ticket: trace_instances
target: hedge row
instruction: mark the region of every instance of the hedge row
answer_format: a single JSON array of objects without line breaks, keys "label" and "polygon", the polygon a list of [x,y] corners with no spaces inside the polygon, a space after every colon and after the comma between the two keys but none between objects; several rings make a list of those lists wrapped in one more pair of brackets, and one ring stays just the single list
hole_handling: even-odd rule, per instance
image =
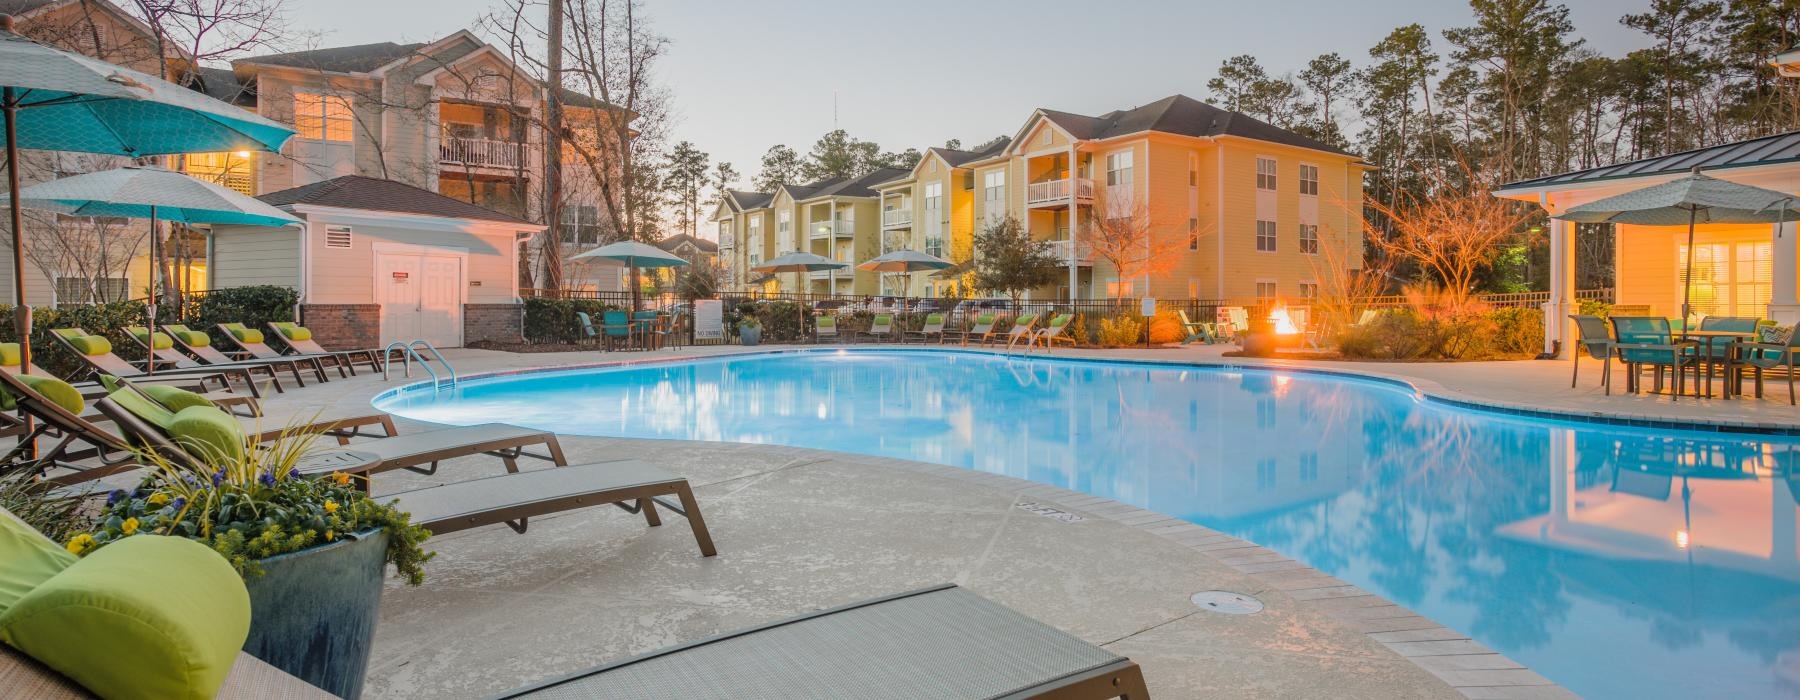
[{"label": "hedge row", "polygon": [[[126,326],[144,326],[149,311],[142,301],[127,301],[96,305],[34,308],[31,345],[34,352],[34,364],[58,377],[80,379],[87,374],[86,366],[52,337],[51,330],[74,327],[109,339],[116,354],[128,360],[142,360],[145,354],[137,343],[123,330]],[[215,291],[195,298],[187,304],[185,320],[178,320],[176,309],[159,305],[159,323],[183,323],[197,329],[203,328],[213,335],[215,343],[229,348],[228,339],[219,336],[214,326],[220,323],[239,322],[258,328],[271,321],[291,321],[298,293],[289,288],[272,286],[254,286]],[[0,304],[0,342],[18,342],[17,332],[12,322],[13,306]]]}]

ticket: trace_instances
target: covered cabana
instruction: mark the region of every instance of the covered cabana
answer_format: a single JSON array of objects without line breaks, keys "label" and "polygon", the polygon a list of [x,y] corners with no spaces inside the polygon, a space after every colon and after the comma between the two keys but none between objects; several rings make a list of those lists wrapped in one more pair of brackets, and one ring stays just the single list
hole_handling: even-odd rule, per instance
[{"label": "covered cabana", "polygon": [[[1495,196],[1540,204],[1550,216],[1550,300],[1543,305],[1546,321],[1545,352],[1560,347],[1566,357],[1577,334],[1567,316],[1576,312],[1576,223],[1558,217],[1572,207],[1685,177],[1696,167],[1708,176],[1772,190],[1800,194],[1800,131],[1696,150],[1510,183],[1495,191]],[[1796,283],[1800,260],[1795,221],[1782,224],[1699,224],[1694,239],[1691,304],[1697,314],[1769,317],[1784,325],[1800,322],[1800,292]],[[1615,304],[1649,307],[1651,314],[1680,317],[1688,255],[1687,226],[1649,226],[1615,224]]]}]

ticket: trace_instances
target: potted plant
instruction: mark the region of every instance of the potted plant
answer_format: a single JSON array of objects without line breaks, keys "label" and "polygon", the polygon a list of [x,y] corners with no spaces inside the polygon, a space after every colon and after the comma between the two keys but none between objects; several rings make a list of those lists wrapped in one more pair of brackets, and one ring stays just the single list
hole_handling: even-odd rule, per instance
[{"label": "potted plant", "polygon": [[317,435],[284,432],[279,438],[259,444],[247,439],[241,456],[203,460],[212,470],[176,463],[151,450],[139,453],[150,473],[134,490],[110,492],[92,530],[74,534],[66,543],[71,552],[81,556],[112,542],[138,534],[174,535],[197,540],[220,552],[243,577],[251,600],[252,624],[244,651],[340,697],[356,697],[360,691],[371,648],[385,566],[390,563],[411,586],[423,583],[422,564],[433,556],[420,546],[430,533],[409,523],[409,514],[370,498],[346,473],[306,479],[294,468]]},{"label": "potted plant", "polygon": [[752,314],[745,314],[739,322],[738,329],[741,342],[743,346],[758,346],[762,335],[762,325],[758,317]]}]

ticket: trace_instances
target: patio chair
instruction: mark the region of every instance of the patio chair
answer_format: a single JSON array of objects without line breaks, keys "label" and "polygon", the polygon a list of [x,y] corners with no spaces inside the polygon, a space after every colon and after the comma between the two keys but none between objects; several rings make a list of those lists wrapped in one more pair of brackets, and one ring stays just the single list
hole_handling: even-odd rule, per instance
[{"label": "patio chair", "polygon": [[311,330],[294,322],[271,321],[266,324],[294,355],[337,355],[351,363],[354,375],[354,363],[367,361],[372,372],[379,372],[386,358],[382,357],[383,350],[372,348],[338,351],[327,350],[317,343]]},{"label": "patio chair", "polygon": [[[1028,340],[1035,329],[1035,323],[1040,314],[1036,312],[1030,312],[1016,317],[1005,334],[1006,344],[1008,348],[1022,338]],[[994,340],[998,340],[1001,336],[996,335]]]},{"label": "patio chair", "polygon": [[1034,698],[1062,700],[1148,699],[1141,670],[1134,662],[956,586],[947,584],[825,609],[636,656],[514,690],[501,698],[618,698],[706,700],[790,697],[922,698]]},{"label": "patio chair", "polygon": [[666,323],[668,319],[667,315],[654,311],[639,311],[634,314],[634,330],[646,350],[660,349],[666,346],[670,335],[670,330]]},{"label": "patio chair", "polygon": [[1065,335],[1064,331],[1073,319],[1075,315],[1066,313],[1054,316],[1044,327],[1032,333],[1026,337],[1026,348],[1028,352],[1033,345],[1041,343],[1048,352],[1055,343],[1065,343],[1072,347],[1076,344],[1073,337]]},{"label": "patio chair", "polygon": [[868,337],[873,339],[877,342],[893,338],[893,314],[886,312],[876,314],[872,319],[870,327],[857,333],[857,338]]},{"label": "patio chair", "polygon": [[606,348],[610,351],[615,349],[618,344],[622,343],[628,346],[633,342],[632,325],[626,312],[618,310],[609,310],[602,313],[602,323],[600,330],[606,342]]},{"label": "patio chair", "polygon": [[1235,306],[1231,307],[1221,307],[1218,311],[1220,322],[1219,333],[1226,339],[1236,341],[1249,329],[1248,310],[1243,307]]},{"label": "patio chair", "polygon": [[902,343],[908,337],[918,337],[921,343],[926,342],[933,337],[937,338],[941,345],[944,340],[945,328],[945,319],[944,314],[935,312],[927,315],[921,330],[904,332],[902,336]]},{"label": "patio chair", "polygon": [[584,339],[589,342],[596,342],[600,339],[599,334],[589,314],[585,312],[578,311],[575,313],[579,329]]},{"label": "patio chair", "polygon": [[1218,340],[1217,323],[1203,323],[1191,321],[1184,310],[1178,309],[1177,313],[1185,337],[1180,344],[1185,345],[1199,339],[1206,344],[1212,344]]},{"label": "patio chair", "polygon": [[837,317],[829,312],[815,318],[815,343],[821,342],[826,338],[837,340],[840,336],[838,330]]},{"label": "patio chair", "polygon": [[1576,314],[1569,317],[1576,323],[1578,332],[1577,346],[1573,353],[1574,365],[1571,380],[1571,389],[1577,385],[1579,373],[1580,358],[1584,354],[1602,362],[1602,377],[1601,384],[1605,390],[1606,395],[1610,395],[1610,361],[1614,353],[1614,343],[1606,321],[1598,316]]},{"label": "patio chair", "polygon": [[[1736,341],[1731,339],[1715,338],[1710,342],[1696,341],[1696,350],[1706,374],[1704,385],[1709,392],[1713,371],[1717,369],[1725,382],[1735,381],[1732,376]],[[1698,331],[1719,331],[1752,334],[1756,333],[1761,319],[1753,317],[1705,316],[1699,324]]]},{"label": "patio chair", "polygon": [[[254,413],[260,415],[260,390],[249,370],[242,367],[217,367],[173,368],[150,374],[112,352],[110,342],[100,336],[90,336],[79,328],[52,329],[52,336],[97,377],[106,375],[185,382],[206,393],[209,383],[217,384],[219,390],[210,393],[218,402],[229,405],[248,405]],[[236,380],[247,388],[249,394],[237,394],[232,391],[232,380]]]},{"label": "patio chair", "polygon": [[993,333],[998,320],[998,315],[990,311],[980,313],[974,319],[973,324],[959,329],[946,330],[946,342],[953,335],[959,339],[960,344],[967,345],[972,338],[985,343],[987,338]]},{"label": "patio chair", "polygon": [[1673,341],[1670,319],[1655,317],[1633,317],[1611,316],[1610,320],[1613,326],[1618,356],[1627,368],[1627,391],[1634,394],[1638,393],[1640,376],[1643,368],[1648,365],[1654,372],[1654,391],[1661,391],[1663,384],[1662,371],[1666,368],[1672,372],[1674,396],[1677,401],[1684,387],[1684,371],[1691,368],[1698,372],[1699,358],[1692,343]]},{"label": "patio chair", "polygon": [[1787,341],[1780,343],[1742,343],[1739,348],[1743,353],[1743,361],[1753,372],[1755,397],[1763,398],[1764,371],[1785,370],[1791,405],[1796,405],[1795,386],[1796,363],[1800,353],[1800,333],[1789,329]]},{"label": "patio chair", "polygon": [[202,331],[193,330],[183,324],[165,324],[161,327],[170,337],[177,347],[207,366],[225,366],[241,364],[259,363],[271,367],[273,371],[288,371],[299,386],[304,387],[304,373],[312,373],[322,382],[327,380],[322,368],[318,363],[299,357],[283,357],[272,359],[244,360],[233,358],[213,346],[210,335]]},{"label": "patio chair", "polygon": [[243,352],[255,359],[272,359],[291,358],[308,362],[313,365],[321,382],[330,381],[324,369],[328,366],[337,368],[341,378],[346,378],[355,372],[354,367],[344,355],[336,354],[312,354],[288,355],[276,350],[265,343],[261,331],[249,328],[240,323],[223,323],[215,325],[217,329]]}]

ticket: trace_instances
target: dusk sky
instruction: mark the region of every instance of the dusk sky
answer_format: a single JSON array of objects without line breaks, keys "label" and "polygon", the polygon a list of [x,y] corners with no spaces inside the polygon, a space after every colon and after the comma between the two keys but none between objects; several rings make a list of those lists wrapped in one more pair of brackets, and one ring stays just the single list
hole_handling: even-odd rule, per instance
[{"label": "dusk sky", "polygon": [[[1090,114],[1134,106],[1179,92],[1200,99],[1223,58],[1251,53],[1275,74],[1295,72],[1317,54],[1336,51],[1360,66],[1367,62],[1367,50],[1396,26],[1417,21],[1432,29],[1435,48],[1446,51],[1440,30],[1470,23],[1466,4],[1449,0],[1363,3],[1039,0],[1012,2],[921,0],[905,3],[798,1],[647,0],[646,7],[660,31],[673,41],[661,71],[677,102],[673,140],[689,139],[718,160],[732,161],[748,180],[768,146],[783,142],[804,154],[817,137],[833,127],[833,92],[838,96],[837,124],[859,139],[876,141],[886,150],[933,146],[958,137],[967,145],[1014,132],[1037,106]],[[321,33],[320,46],[431,40],[473,24],[500,5],[490,0],[297,0],[289,3],[294,27]],[[1578,34],[1596,51],[1615,56],[1645,44],[1645,37],[1618,23],[1623,14],[1643,11],[1649,0],[1584,0],[1568,3]]]}]

